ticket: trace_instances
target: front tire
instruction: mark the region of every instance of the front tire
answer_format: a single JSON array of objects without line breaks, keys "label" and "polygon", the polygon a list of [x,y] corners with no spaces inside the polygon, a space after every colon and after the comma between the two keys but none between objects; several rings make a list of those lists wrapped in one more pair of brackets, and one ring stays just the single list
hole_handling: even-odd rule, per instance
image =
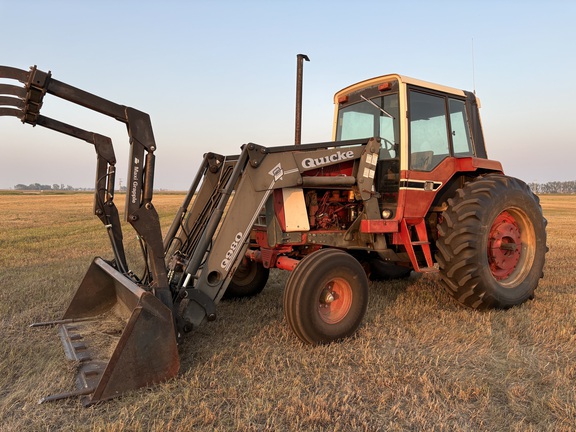
[{"label": "front tire", "polygon": [[284,311],[287,322],[296,335],[304,342],[312,344],[319,344],[328,343],[351,336],[358,328],[366,312],[368,300],[368,280],[361,264],[353,257],[347,253],[336,249],[322,249],[305,257],[292,272],[286,283],[284,294]]},{"label": "front tire", "polygon": [[475,179],[456,191],[456,196],[448,200],[448,208],[443,214],[438,227],[437,258],[444,287],[460,303],[475,309],[494,308],[507,308],[520,304],[533,297],[535,289],[541,277],[547,251],[546,242],[546,221],[543,216],[538,197],[533,194],[525,183],[517,179],[498,174],[491,174]]}]

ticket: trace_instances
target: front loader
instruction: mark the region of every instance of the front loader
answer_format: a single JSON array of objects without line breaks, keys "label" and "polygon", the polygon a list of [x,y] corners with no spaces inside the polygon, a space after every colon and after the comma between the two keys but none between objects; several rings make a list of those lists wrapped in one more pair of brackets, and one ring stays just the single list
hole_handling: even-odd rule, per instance
[{"label": "front loader", "polygon": [[[80,361],[78,391],[47,397],[51,400],[82,394],[87,405],[175,377],[179,366],[177,347],[186,332],[217,317],[217,303],[224,297],[253,296],[265,288],[270,268],[290,271],[283,294],[286,322],[300,340],[314,344],[328,343],[354,335],[367,309],[369,281],[408,276],[410,272],[439,273],[443,287],[459,302],[471,308],[508,308],[532,298],[543,269],[546,250],[545,222],[538,200],[522,181],[504,175],[500,163],[487,158],[479,115],[479,105],[475,94],[398,75],[385,75],[347,87],[336,94],[333,141],[295,146],[267,147],[253,143],[244,144],[240,155],[229,156],[207,152],[182,204],[164,238],[152,203],[155,141],[147,114],[106,100],[60,82],[34,67],[27,71],[0,66],[0,77],[20,81],[24,86],[0,85],[0,115],[16,116],[25,123],[43,126],[84,140],[96,146],[97,168],[94,212],[103,222],[110,238],[114,259],[95,258],[62,319],[44,324],[57,324],[68,356]],[[40,112],[45,94],[57,96],[107,115],[126,124],[130,140],[129,178],[124,218],[134,227],[145,247],[146,276],[140,280],[128,266],[122,244],[119,215],[114,203],[115,157],[110,139],[42,116]],[[94,326],[119,332],[111,346],[86,339]]]}]

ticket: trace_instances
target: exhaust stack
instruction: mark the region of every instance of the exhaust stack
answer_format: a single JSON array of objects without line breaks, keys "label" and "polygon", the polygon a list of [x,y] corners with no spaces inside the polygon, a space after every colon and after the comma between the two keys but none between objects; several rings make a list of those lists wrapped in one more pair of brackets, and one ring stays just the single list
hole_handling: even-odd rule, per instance
[{"label": "exhaust stack", "polygon": [[295,131],[295,145],[301,145],[301,127],[302,105],[302,92],[303,70],[303,61],[310,61],[307,55],[303,54],[297,54],[297,78],[296,101]]}]

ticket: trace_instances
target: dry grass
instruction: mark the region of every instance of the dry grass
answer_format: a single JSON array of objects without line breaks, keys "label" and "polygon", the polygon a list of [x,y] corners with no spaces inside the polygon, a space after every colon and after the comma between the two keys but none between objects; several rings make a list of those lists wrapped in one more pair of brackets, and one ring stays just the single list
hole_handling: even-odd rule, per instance
[{"label": "dry grass", "polygon": [[[27,329],[32,321],[56,318],[62,313],[94,255],[109,256],[105,234],[99,222],[91,214],[91,195],[21,196],[0,196],[3,218],[0,230],[0,317],[2,340],[0,347],[0,429],[4,431],[38,430],[153,430],[455,430],[574,430],[576,419],[576,298],[571,261],[576,254],[576,238],[572,220],[576,210],[576,197],[542,196],[542,201],[549,224],[549,251],[545,277],[539,286],[535,300],[508,311],[476,312],[460,307],[441,291],[435,278],[426,276],[398,282],[371,284],[369,313],[356,337],[337,344],[318,347],[304,346],[292,335],[284,322],[282,308],[283,272],[274,272],[266,290],[255,299],[219,304],[219,319],[194,331],[180,350],[182,364],[180,376],[171,382],[86,409],[75,399],[37,406],[39,397],[73,388],[74,367],[66,362],[54,329]],[[155,201],[166,225],[183,197],[160,194]],[[136,250],[135,240],[126,230],[127,243]]]}]

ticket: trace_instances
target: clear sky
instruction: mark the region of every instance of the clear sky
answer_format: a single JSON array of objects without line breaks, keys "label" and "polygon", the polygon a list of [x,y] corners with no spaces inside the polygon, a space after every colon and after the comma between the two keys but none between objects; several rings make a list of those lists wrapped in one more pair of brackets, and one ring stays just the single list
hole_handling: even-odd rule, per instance
[{"label": "clear sky", "polygon": [[[51,70],[54,78],[151,115],[157,146],[155,188],[187,190],[203,154],[208,151],[224,154],[239,154],[241,144],[252,142],[268,146],[292,144],[294,137],[296,54],[306,53],[312,61],[304,65],[303,143],[325,141],[331,138],[334,93],[349,84],[386,73],[396,73],[476,92],[482,103],[481,113],[489,157],[502,162],[506,173],[529,182],[576,180],[576,124],[572,104],[576,97],[576,2],[569,0],[468,1],[258,0],[226,1],[68,0],[34,1],[0,0],[0,64],[26,69],[35,63],[42,70]],[[91,145],[42,128],[22,124],[14,117],[0,117],[0,188],[9,188],[19,183],[64,184],[88,188],[94,183],[95,153]],[[128,145],[123,124],[47,96],[41,114],[114,138],[120,178],[125,185]]]}]

